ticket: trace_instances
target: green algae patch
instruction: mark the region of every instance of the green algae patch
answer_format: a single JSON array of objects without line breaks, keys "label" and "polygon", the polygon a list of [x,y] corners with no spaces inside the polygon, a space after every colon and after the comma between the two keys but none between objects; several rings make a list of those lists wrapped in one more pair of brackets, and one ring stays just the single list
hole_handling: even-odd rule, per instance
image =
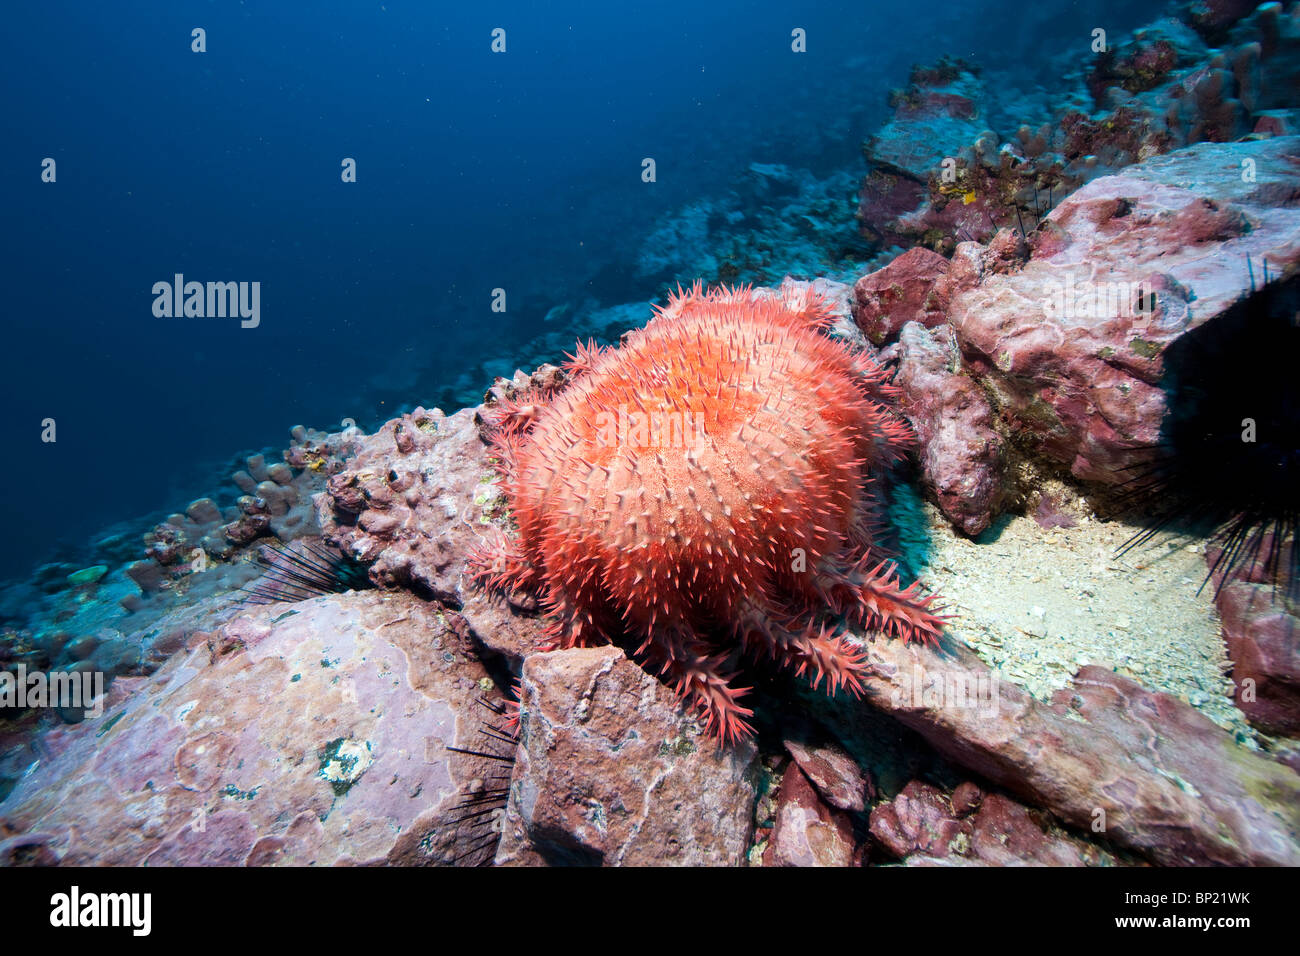
[{"label": "green algae patch", "polygon": [[1134,353],[1141,357],[1150,359],[1159,355],[1162,350],[1161,346],[1155,343],[1139,338],[1135,338],[1130,341],[1130,347]]},{"label": "green algae patch", "polygon": [[67,577],[68,583],[74,587],[84,587],[98,583],[106,574],[108,570],[107,565],[96,565],[70,573]]},{"label": "green algae patch", "polygon": [[1035,394],[1021,411],[1022,418],[1031,424],[1043,429],[1054,432],[1060,431],[1063,427],[1060,419],[1054,407],[1040,395]]},{"label": "green algae patch", "polygon": [[684,736],[679,736],[670,740],[663,741],[658,748],[658,755],[662,757],[670,756],[683,757],[694,753],[697,749],[694,743]]}]

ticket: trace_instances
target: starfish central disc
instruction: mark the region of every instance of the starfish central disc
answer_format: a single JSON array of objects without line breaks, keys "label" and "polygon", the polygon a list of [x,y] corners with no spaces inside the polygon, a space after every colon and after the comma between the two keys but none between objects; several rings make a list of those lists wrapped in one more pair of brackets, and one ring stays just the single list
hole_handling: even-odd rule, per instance
[{"label": "starfish central disc", "polygon": [[767,657],[836,688],[859,690],[865,665],[857,648],[825,632],[828,615],[839,615],[904,638],[937,636],[942,623],[913,588],[899,590],[890,564],[875,558],[876,504],[868,489],[869,472],[900,456],[912,436],[906,424],[889,406],[894,393],[873,361],[826,335],[830,313],[820,299],[787,286],[774,296],[727,288],[705,292],[699,286],[672,299],[646,328],[631,334],[620,349],[580,348],[570,367],[574,379],[558,392],[517,397],[499,412],[498,448],[519,536],[480,564],[490,583],[539,591],[553,617],[552,633],[558,646],[578,646],[623,636],[640,641],[636,652],[697,706],[710,729],[724,739],[750,732],[739,694],[723,671],[736,649]]}]

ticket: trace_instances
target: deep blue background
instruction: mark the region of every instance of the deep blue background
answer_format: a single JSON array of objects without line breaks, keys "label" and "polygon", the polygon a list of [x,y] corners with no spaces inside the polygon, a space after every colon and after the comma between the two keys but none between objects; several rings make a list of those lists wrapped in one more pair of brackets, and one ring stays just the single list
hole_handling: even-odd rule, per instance
[{"label": "deep blue background", "polygon": [[[436,400],[438,382],[532,334],[547,307],[628,249],[658,215],[684,200],[716,191],[751,161],[853,167],[861,137],[884,118],[887,90],[905,83],[908,66],[950,52],[982,63],[1015,62],[1030,76],[1046,50],[1099,24],[1119,32],[1143,21],[1158,4],[1054,3],[1028,14],[1010,0],[940,4],[700,2],[445,5],[427,2],[318,2],[305,3],[38,3],[8,6],[0,31],[3,318],[0,501],[0,576],[24,572],[61,542],[82,541],[113,521],[182,508],[194,495],[223,489],[234,453],[285,444],[290,425],[334,426],[346,415],[371,428],[400,406]],[[196,280],[261,281],[262,327],[243,331],[234,319],[157,319],[150,286],[178,272]],[[849,110],[860,128],[841,142],[811,146],[809,132]],[[639,179],[642,156],[657,158],[659,182],[647,189]],[[418,389],[386,380],[392,369],[419,369]],[[511,293],[506,317],[488,311],[492,287]],[[357,158],[359,183],[340,183],[341,158]],[[809,53],[791,55],[790,30],[807,29]],[[490,30],[508,30],[507,54],[490,52]],[[40,421],[57,419],[58,443],[40,443]],[[207,29],[207,53],[190,52],[190,29]],[[40,183],[40,161],[57,160],[58,183]],[[629,280],[626,301],[642,294]]]}]

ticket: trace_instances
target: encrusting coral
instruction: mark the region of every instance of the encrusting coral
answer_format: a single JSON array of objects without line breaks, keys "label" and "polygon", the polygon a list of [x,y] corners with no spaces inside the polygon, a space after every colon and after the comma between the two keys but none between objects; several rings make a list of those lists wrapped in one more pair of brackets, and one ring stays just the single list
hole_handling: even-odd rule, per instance
[{"label": "encrusting coral", "polygon": [[832,319],[823,299],[788,284],[775,296],[723,287],[706,291],[698,285],[671,298],[647,327],[627,335],[621,348],[580,347],[566,369],[572,379],[563,388],[529,391],[497,405],[493,443],[518,532],[475,554],[477,576],[491,588],[538,593],[552,618],[548,634],[556,647],[588,646],[623,639],[699,711],[707,731],[728,742],[753,733],[733,673],[737,652],[772,659],[834,692],[842,686],[857,694],[867,665],[859,647],[834,632],[837,618],[902,639],[936,640],[944,622],[918,584],[900,588],[895,564],[882,556],[878,541],[881,519],[868,476],[902,457],[913,433],[890,406],[897,394],[872,359],[823,334]]}]

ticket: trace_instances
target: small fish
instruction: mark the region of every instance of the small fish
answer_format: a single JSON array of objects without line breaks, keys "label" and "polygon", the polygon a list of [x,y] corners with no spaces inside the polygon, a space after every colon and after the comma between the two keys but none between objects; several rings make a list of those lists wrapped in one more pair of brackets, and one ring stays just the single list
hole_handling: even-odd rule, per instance
[{"label": "small fish", "polygon": [[44,742],[41,736],[37,736],[32,739],[28,747],[37,758],[24,770],[22,776],[26,778],[36,771],[44,760],[50,759],[53,755],[50,749]]},{"label": "small fish", "polygon": [[1190,93],[1194,92],[1195,88],[1204,77],[1210,73],[1210,66],[1203,66],[1183,79],[1180,84],[1186,92]]}]

